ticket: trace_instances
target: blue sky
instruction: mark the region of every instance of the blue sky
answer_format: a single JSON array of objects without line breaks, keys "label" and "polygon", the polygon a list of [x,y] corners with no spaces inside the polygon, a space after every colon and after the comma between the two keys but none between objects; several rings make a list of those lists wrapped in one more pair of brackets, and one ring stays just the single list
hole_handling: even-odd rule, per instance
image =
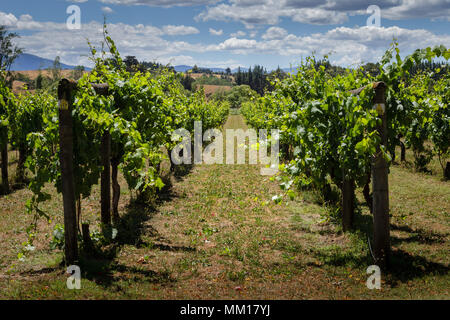
[{"label": "blue sky", "polygon": [[[116,42],[122,55],[135,55],[139,60],[154,61],[176,65],[184,64],[211,67],[245,67],[260,63],[268,68],[295,66],[300,60],[314,52],[318,56],[330,53],[332,62],[346,66],[355,66],[367,62],[376,62],[395,37],[399,42],[403,54],[411,53],[414,49],[441,44],[450,47],[450,0],[383,0],[379,1],[353,0],[170,0],[23,0],[5,1],[0,2],[0,23],[21,35],[18,43],[29,53],[52,59],[59,55],[64,63],[89,65],[87,39],[98,45],[102,41],[101,26],[106,14],[110,34]],[[69,16],[65,11],[69,5],[78,5],[81,11],[81,30],[69,30],[65,24]],[[372,15],[366,11],[371,4],[380,7],[381,26],[367,26],[367,19]]]}]

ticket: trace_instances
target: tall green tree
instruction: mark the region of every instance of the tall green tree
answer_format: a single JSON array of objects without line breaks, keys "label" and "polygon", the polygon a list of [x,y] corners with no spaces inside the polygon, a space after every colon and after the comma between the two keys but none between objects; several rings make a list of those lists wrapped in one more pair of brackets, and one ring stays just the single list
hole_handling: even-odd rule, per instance
[{"label": "tall green tree", "polygon": [[11,66],[18,56],[22,53],[22,50],[12,41],[19,36],[15,33],[9,32],[6,26],[0,26],[0,95],[1,99],[0,104],[0,150],[1,156],[2,188],[4,193],[9,193],[8,166],[8,115],[7,111],[10,100],[8,96],[12,95],[9,90],[12,86],[13,78],[11,77],[10,70]]},{"label": "tall green tree", "polygon": [[52,82],[56,83],[57,82],[62,78],[61,72],[62,68],[61,65],[60,58],[58,55],[53,62],[53,64],[50,70],[52,78]]},{"label": "tall green tree", "polygon": [[139,62],[135,56],[126,56],[124,60],[124,62],[126,66],[126,70],[129,72],[137,71],[137,70],[139,66]]},{"label": "tall green tree", "polygon": [[75,80],[79,80],[83,75],[85,71],[85,67],[80,65],[76,67],[75,68],[73,72],[73,76]]},{"label": "tall green tree", "polygon": [[24,51],[14,43],[14,39],[19,37],[19,35],[15,33],[10,32],[6,26],[0,25],[0,77],[1,77],[0,81],[5,81],[8,87],[12,89],[12,84],[14,79],[11,76],[10,70],[11,66],[20,54]]},{"label": "tall green tree", "polygon": [[11,66],[18,56],[24,51],[15,44],[13,42],[14,39],[20,37],[15,33],[9,32],[6,26],[0,26],[0,70],[5,71],[9,71]]},{"label": "tall green tree", "polygon": [[239,66],[236,76],[236,83],[237,85],[241,85],[243,82],[241,69]]}]

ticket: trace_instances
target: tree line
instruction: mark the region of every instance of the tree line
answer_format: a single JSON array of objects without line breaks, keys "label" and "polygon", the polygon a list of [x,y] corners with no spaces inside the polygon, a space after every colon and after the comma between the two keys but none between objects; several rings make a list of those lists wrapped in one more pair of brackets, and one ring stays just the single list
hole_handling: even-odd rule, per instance
[{"label": "tree line", "polygon": [[240,86],[241,85],[248,85],[253,90],[257,92],[258,94],[263,95],[265,90],[270,83],[268,79],[268,75],[267,70],[263,67],[258,65],[254,65],[253,71],[251,67],[247,71],[243,70],[239,67],[236,76],[236,84]]}]

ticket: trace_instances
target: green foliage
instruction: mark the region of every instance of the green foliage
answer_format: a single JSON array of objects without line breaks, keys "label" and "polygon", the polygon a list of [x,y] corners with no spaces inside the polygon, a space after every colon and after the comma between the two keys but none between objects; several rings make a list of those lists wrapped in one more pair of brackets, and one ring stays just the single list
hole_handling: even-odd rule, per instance
[{"label": "green foliage", "polygon": [[[305,174],[314,185],[321,189],[328,183],[328,178],[332,179],[337,185],[341,185],[344,173],[346,177],[364,183],[370,158],[380,140],[376,130],[377,120],[377,114],[372,109],[373,89],[367,85],[371,82],[360,75],[360,71],[349,72],[344,76],[331,77],[325,70],[324,66],[315,69],[314,59],[309,59],[307,63],[300,67],[297,74],[277,82],[274,91],[265,95],[255,104],[248,103],[244,105],[242,112],[254,128],[280,129],[280,142],[282,151],[287,146],[293,146],[295,159],[285,168],[296,178],[296,184],[303,184]],[[367,86],[358,96],[352,95],[349,90],[363,86]]]},{"label": "green foliage", "polygon": [[188,72],[195,73],[205,73],[211,75],[213,73],[211,69],[205,68],[200,68],[196,65],[194,65],[194,67]]},{"label": "green foliage", "polygon": [[226,92],[221,91],[217,92],[212,96],[212,100],[221,101],[228,101],[232,109],[233,108],[240,108],[244,103],[252,101],[258,98],[260,96],[247,85],[234,86],[230,91]]},{"label": "green foliage", "polygon": [[64,247],[65,238],[64,233],[64,226],[59,224],[56,224],[54,227],[53,233],[53,237],[50,243],[50,249],[54,250],[57,249],[62,250]]},{"label": "green foliage", "polygon": [[202,85],[208,85],[227,86],[231,86],[232,84],[231,80],[228,78],[218,77],[212,74],[208,75],[210,76],[203,75],[195,80],[192,85],[193,88],[198,88]]},{"label": "green foliage", "polygon": [[0,72],[3,72],[0,75],[5,80],[3,71],[9,71],[11,66],[18,56],[22,53],[22,49],[13,43],[13,40],[18,37],[19,37],[17,33],[13,33],[8,31],[8,27],[4,26],[5,25],[0,25]]},{"label": "green foliage", "polygon": [[[269,78],[272,78],[277,75],[277,73],[268,76],[267,71],[261,66],[255,65],[253,69],[250,67],[248,71],[242,71],[239,67],[235,77],[237,85],[248,85],[253,90],[257,92],[258,94],[263,95],[265,90],[269,87]],[[278,70],[278,75],[281,77],[285,77],[282,71]]]},{"label": "green foliage", "polygon": [[194,79],[188,74],[187,74],[182,77],[181,82],[183,86],[186,90],[192,91],[194,89],[193,86],[195,79]]},{"label": "green foliage", "polygon": [[75,67],[75,68],[72,73],[73,78],[76,80],[80,79],[83,75],[85,71],[85,67],[83,66],[79,66]]},{"label": "green foliage", "polygon": [[429,140],[438,142],[434,146],[434,150],[442,160],[448,152],[448,144],[445,140],[450,141],[447,129],[449,124],[448,111],[448,94],[445,90],[448,86],[449,68],[444,75],[439,68],[433,71],[421,72],[417,71],[424,61],[432,62],[434,58],[450,59],[450,50],[441,45],[433,48],[418,49],[412,54],[402,59],[396,42],[388,49],[381,61],[379,79],[387,84],[386,99],[387,104],[388,134],[388,149],[392,153],[399,141],[399,137],[405,137],[407,146],[413,149],[416,169],[426,171],[426,165],[430,162],[434,151],[425,143]]},{"label": "green foliage", "polygon": [[33,150],[27,144],[27,138],[29,134],[42,131],[45,125],[43,120],[47,115],[49,113],[53,113],[54,116],[57,106],[56,99],[52,96],[41,92],[33,95],[31,94],[23,94],[14,100],[14,104],[11,104],[10,117],[10,126],[11,137],[10,141],[14,147],[18,149],[25,146],[29,154]]},{"label": "green foliage", "polygon": [[8,130],[10,122],[10,112],[14,106],[15,97],[11,91],[8,87],[6,81],[5,82],[6,77],[5,72],[0,71],[0,147],[3,147],[8,141]]},{"label": "green foliage", "polygon": [[[91,45],[91,54],[95,67],[90,74],[84,74],[78,82],[77,90],[73,94],[73,103],[72,110],[74,141],[73,159],[76,199],[89,197],[93,186],[98,183],[102,169],[100,158],[101,137],[107,130],[112,136],[113,158],[119,159],[120,167],[130,188],[142,193],[154,193],[164,186],[157,169],[164,157],[161,147],[166,146],[169,150],[175,145],[171,140],[172,132],[179,128],[184,128],[193,132],[194,121],[199,120],[203,121],[204,130],[218,127],[223,123],[229,111],[228,103],[217,102],[207,103],[203,92],[191,93],[186,92],[174,72],[170,70],[160,70],[158,74],[136,72],[129,73],[113,41],[109,36],[105,27],[105,39],[109,52],[99,52]],[[13,142],[22,145],[26,140],[29,153],[26,165],[33,175],[29,187],[34,194],[27,204],[27,212],[35,214],[35,220],[40,217],[50,218],[40,208],[40,203],[49,199],[43,188],[46,183],[53,183],[60,193],[62,186],[59,155],[59,125],[57,101],[52,95],[43,92],[32,95],[21,96],[16,103],[17,111],[14,116],[11,108],[6,113],[14,125]],[[107,95],[98,95],[91,84],[107,83],[109,89]],[[35,222],[29,233],[28,244],[32,244],[36,227]],[[5,89],[5,97],[9,90]]]},{"label": "green foliage", "polygon": [[443,171],[445,171],[445,161],[450,155],[450,110],[449,106],[450,98],[450,73],[447,71],[446,77],[439,80],[434,87],[434,91],[438,100],[436,104],[435,103],[430,126],[430,133],[434,148],[435,153],[438,155]]},{"label": "green foliage", "polygon": [[[248,123],[255,128],[280,129],[280,146],[284,157],[290,161],[284,168],[294,179],[296,185],[303,187],[314,187],[325,192],[329,189],[330,181],[340,188],[344,179],[353,180],[359,185],[364,185],[367,180],[372,158],[381,142],[376,126],[380,123],[377,112],[373,107],[374,90],[371,84],[376,81],[383,81],[387,85],[386,94],[386,110],[388,122],[388,149],[382,148],[383,155],[389,160],[388,151],[392,152],[401,136],[405,137],[408,146],[413,149],[417,168],[424,169],[435,153],[444,160],[448,154],[450,137],[449,128],[448,89],[449,83],[448,74],[435,78],[433,73],[417,73],[412,77],[408,70],[425,60],[430,61],[434,58],[439,57],[449,60],[450,51],[442,46],[417,50],[411,55],[402,60],[397,45],[393,44],[378,65],[380,72],[369,72],[365,69],[340,71],[337,75],[326,70],[329,65],[325,59],[318,64],[314,58],[309,58],[298,68],[298,73],[282,80],[275,80],[273,84],[275,89],[253,103],[248,102],[243,104],[242,113],[246,118]],[[351,94],[351,89],[364,88],[358,95]],[[426,145],[428,140],[433,140],[434,154],[432,148]],[[439,68],[434,71],[442,73]]]}]

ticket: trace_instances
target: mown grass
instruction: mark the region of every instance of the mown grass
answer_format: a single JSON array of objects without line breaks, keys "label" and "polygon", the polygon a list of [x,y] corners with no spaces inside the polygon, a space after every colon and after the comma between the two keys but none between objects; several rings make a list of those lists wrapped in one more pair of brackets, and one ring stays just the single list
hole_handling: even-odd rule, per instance
[{"label": "mown grass", "polygon": [[[62,252],[48,249],[53,224],[62,222],[61,198],[52,188],[48,187],[54,198],[42,207],[52,215],[52,224],[42,221],[35,251],[29,253],[25,262],[17,261],[17,252],[25,238],[24,231],[32,219],[25,214],[24,203],[31,193],[24,188],[0,199],[0,298],[13,299],[391,299],[449,299],[449,239],[450,185],[434,175],[416,173],[404,166],[392,166],[390,174],[390,195],[393,255],[391,273],[382,275],[382,289],[373,291],[366,288],[366,268],[373,263],[366,239],[371,229],[371,216],[363,202],[362,193],[358,190],[359,209],[354,232],[344,234],[339,226],[326,219],[330,209],[320,204],[314,192],[297,192],[294,201],[287,197],[278,205],[271,198],[282,193],[276,180],[261,176],[258,165],[201,165],[201,166],[177,168],[177,174],[172,180],[172,186],[151,207],[133,202],[123,180],[121,182],[123,192],[120,207],[122,222],[116,242],[102,248],[102,253],[94,258],[84,257],[80,262],[82,277],[82,290],[67,290],[66,285],[67,276],[61,264]],[[83,201],[83,218],[93,225],[99,221],[99,191],[96,187],[91,197]],[[224,128],[245,128],[245,122],[239,114],[232,114]]]}]

